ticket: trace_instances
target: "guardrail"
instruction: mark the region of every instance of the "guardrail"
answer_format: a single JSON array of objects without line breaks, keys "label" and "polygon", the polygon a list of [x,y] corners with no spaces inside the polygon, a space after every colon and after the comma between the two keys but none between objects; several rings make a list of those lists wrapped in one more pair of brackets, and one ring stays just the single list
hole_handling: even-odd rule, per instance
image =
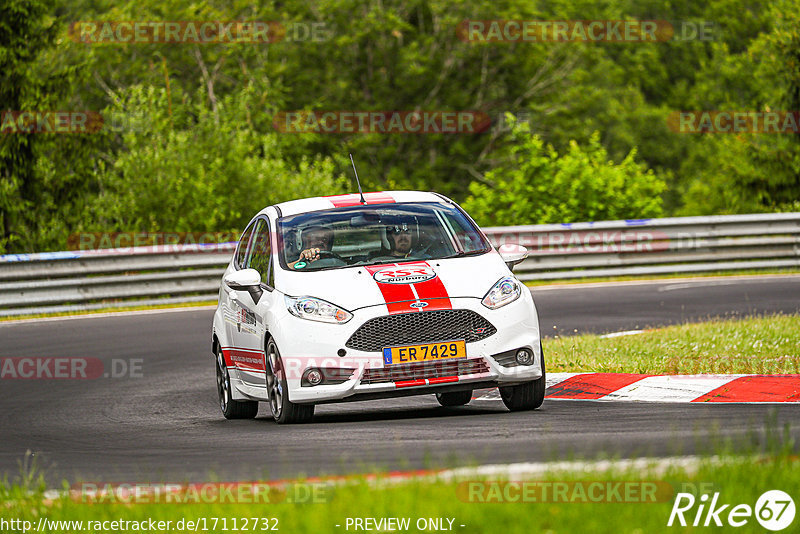
[{"label": "guardrail", "polygon": [[[521,280],[559,280],[575,278],[719,271],[749,269],[800,268],[800,213],[766,214],[672,218],[484,228],[484,232],[495,246],[507,243],[522,244],[530,250],[529,258],[514,268]],[[235,242],[209,245],[179,245],[12,255],[0,256],[0,316],[96,309],[120,306],[181,303],[216,299],[221,275],[235,247]]]},{"label": "guardrail", "polygon": [[531,255],[514,269],[521,280],[554,280],[575,278],[638,275],[800,267],[800,213],[768,214],[669,218],[486,228],[485,232],[493,244],[516,243],[527,247]]}]

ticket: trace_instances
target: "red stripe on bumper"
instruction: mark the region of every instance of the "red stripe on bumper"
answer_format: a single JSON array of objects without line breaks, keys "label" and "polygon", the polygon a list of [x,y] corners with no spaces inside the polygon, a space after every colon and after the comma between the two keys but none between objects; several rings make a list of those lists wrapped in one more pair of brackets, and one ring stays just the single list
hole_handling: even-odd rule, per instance
[{"label": "red stripe on bumper", "polygon": [[766,375],[764,376],[754,376],[740,377],[692,401],[694,402],[800,402],[800,375]]},{"label": "red stripe on bumper", "polygon": [[440,377],[428,379],[428,384],[432,385],[444,383],[458,382],[459,380],[458,376],[450,376],[448,377]]},{"label": "red stripe on bumper", "polygon": [[572,377],[547,389],[546,394],[549,398],[582,399],[598,399],[608,394],[652,375],[616,373],[591,373]]},{"label": "red stripe on bumper", "polygon": [[415,380],[401,381],[395,382],[395,386],[398,388],[418,386],[422,386],[426,385],[426,380],[422,379],[417,379],[419,380]]}]

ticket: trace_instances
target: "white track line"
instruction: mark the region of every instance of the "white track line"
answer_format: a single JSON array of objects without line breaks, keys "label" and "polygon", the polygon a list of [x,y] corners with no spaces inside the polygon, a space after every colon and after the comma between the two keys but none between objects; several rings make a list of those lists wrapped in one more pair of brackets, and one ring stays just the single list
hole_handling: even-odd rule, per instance
[{"label": "white track line", "polygon": [[636,335],[646,332],[643,330],[631,330],[627,331],[614,332],[607,334],[601,335],[600,338],[612,338],[625,336]]},{"label": "white track line", "polygon": [[599,401],[636,401],[659,402],[690,402],[744,375],[675,375],[671,376],[653,376],[645,378],[615,391],[599,399]]}]

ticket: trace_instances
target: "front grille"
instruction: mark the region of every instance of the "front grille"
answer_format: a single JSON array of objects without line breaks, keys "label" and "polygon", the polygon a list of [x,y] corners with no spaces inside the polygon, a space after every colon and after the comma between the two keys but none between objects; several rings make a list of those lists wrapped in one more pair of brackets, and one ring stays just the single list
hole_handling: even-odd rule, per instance
[{"label": "front grille", "polygon": [[395,365],[383,368],[366,369],[361,380],[361,384],[370,384],[396,382],[410,380],[427,379],[484,373],[490,370],[484,358],[477,359],[456,359]]},{"label": "front grille", "polygon": [[482,340],[496,333],[496,328],[478,313],[470,310],[436,310],[438,311],[418,312],[383,316],[371,319],[364,323],[347,341],[346,346],[355,350],[377,352],[388,346],[437,342],[463,339],[468,343]]}]

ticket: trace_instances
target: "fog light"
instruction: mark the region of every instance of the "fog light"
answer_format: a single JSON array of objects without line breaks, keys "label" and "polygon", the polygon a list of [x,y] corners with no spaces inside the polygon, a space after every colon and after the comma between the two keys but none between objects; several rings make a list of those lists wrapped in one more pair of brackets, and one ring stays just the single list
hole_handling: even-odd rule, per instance
[{"label": "fog light", "polygon": [[516,361],[521,365],[531,365],[533,362],[533,353],[528,349],[524,349],[517,350],[516,357]]},{"label": "fog light", "polygon": [[316,369],[312,369],[306,372],[306,379],[310,385],[314,386],[318,385],[322,382],[323,378],[322,373]]}]

